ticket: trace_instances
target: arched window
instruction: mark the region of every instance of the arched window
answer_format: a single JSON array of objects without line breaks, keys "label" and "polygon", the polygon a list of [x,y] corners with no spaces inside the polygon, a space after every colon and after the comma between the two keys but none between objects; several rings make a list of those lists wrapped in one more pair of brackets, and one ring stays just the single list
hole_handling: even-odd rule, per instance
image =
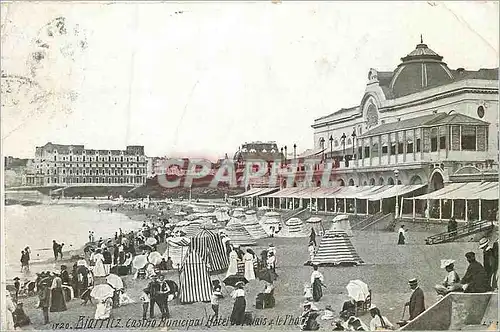
[{"label": "arched window", "polygon": [[108,179],[108,183],[112,183],[112,180],[109,176]]},{"label": "arched window", "polygon": [[339,146],[339,141],[337,140],[334,141],[334,146],[337,147]]},{"label": "arched window", "polygon": [[385,178],[381,177],[379,179],[379,185],[384,185],[384,179]]},{"label": "arched window", "polygon": [[347,143],[349,145],[353,144],[352,143],[352,139],[350,138],[348,138]]},{"label": "arched window", "polygon": [[373,178],[370,179],[370,184],[371,186],[375,185],[375,179]]},{"label": "arched window", "polygon": [[367,186],[367,181],[364,181],[363,184],[363,186]]},{"label": "arched window", "polygon": [[394,179],[391,177],[389,177],[387,181],[388,185],[394,185]]},{"label": "arched window", "polygon": [[354,185],[354,181],[351,177],[351,179],[349,179],[348,184],[350,186],[354,186],[355,184]]}]

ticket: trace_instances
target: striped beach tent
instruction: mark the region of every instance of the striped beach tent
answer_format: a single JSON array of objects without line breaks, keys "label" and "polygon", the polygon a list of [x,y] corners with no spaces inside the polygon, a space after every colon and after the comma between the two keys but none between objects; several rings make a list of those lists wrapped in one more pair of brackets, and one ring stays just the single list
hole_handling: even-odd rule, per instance
[{"label": "striped beach tent", "polygon": [[184,220],[175,225],[174,232],[181,231],[185,233],[187,237],[189,237],[193,236],[199,232],[201,228],[200,229],[201,221],[199,220]]},{"label": "striped beach tent", "polygon": [[277,237],[305,237],[309,235],[309,234],[304,226],[304,223],[298,218],[291,218],[285,222],[285,226],[280,232],[275,235]]},{"label": "striped beach tent", "polygon": [[209,302],[211,298],[211,283],[208,268],[206,263],[195,250],[190,250],[182,264],[180,274],[179,300],[182,304],[186,304],[198,302]]},{"label": "striped beach tent", "polygon": [[226,248],[220,235],[208,229],[201,229],[196,235],[191,238],[190,246],[193,251],[197,252],[204,261],[209,264],[209,272],[219,272],[228,268],[229,264],[229,259],[227,253]]},{"label": "striped beach tent", "polygon": [[170,237],[166,239],[166,244],[167,246],[163,256],[167,260],[169,256],[173,263],[174,268],[180,268],[181,264],[187,253],[189,249],[190,242],[190,238],[186,237]]},{"label": "striped beach tent", "polygon": [[244,213],[244,209],[242,208],[237,208],[233,210],[232,217],[241,217],[245,215]]},{"label": "striped beach tent", "polygon": [[242,224],[231,224],[233,225],[226,226],[223,232],[229,237],[230,243],[234,246],[251,246],[256,245],[256,241],[245,228]]},{"label": "striped beach tent", "polygon": [[258,221],[257,219],[256,212],[252,210],[250,210],[246,212],[245,220],[243,226],[254,239],[260,239],[268,237],[267,233],[265,231]]},{"label": "striped beach tent", "polygon": [[323,236],[316,253],[311,263],[321,266],[350,265],[358,265],[363,263],[363,260],[359,256],[349,238],[345,232],[328,230]]}]

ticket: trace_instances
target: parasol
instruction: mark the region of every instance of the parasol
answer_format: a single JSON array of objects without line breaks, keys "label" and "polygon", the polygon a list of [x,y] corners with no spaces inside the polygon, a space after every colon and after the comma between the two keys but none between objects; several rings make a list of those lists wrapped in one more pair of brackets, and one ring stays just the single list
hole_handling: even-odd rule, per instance
[{"label": "parasol", "polygon": [[347,290],[350,297],[351,297],[356,301],[365,301],[369,294],[369,290],[367,284],[360,280],[351,280],[346,287]]},{"label": "parasol", "polygon": [[145,267],[148,262],[147,257],[146,255],[137,255],[139,256],[135,256],[132,262],[133,267],[137,269],[141,269]]},{"label": "parasol", "polygon": [[151,237],[147,238],[149,239],[146,239],[145,244],[151,246],[157,244],[157,240],[155,238]]},{"label": "parasol", "polygon": [[242,275],[230,275],[223,280],[223,282],[225,285],[235,287],[236,283],[238,282],[242,282],[246,284],[248,283],[248,280]]},{"label": "parasol", "polygon": [[118,290],[123,289],[124,287],[123,281],[118,275],[114,274],[111,274],[106,277],[106,282],[114,288]]},{"label": "parasol", "polygon": [[106,284],[101,284],[96,286],[91,290],[90,296],[98,300],[103,300],[110,297],[113,297],[114,293],[114,290],[110,285]]},{"label": "parasol", "polygon": [[152,247],[148,245],[144,244],[141,245],[137,248],[140,250],[145,250],[154,251]]},{"label": "parasol", "polygon": [[338,222],[343,220],[347,220],[350,218],[346,215],[339,215],[335,217],[334,217],[332,221],[333,222]]},{"label": "parasol", "polygon": [[151,263],[155,265],[159,264],[162,260],[162,256],[159,252],[153,251],[155,252],[151,252],[148,256],[148,261]]}]

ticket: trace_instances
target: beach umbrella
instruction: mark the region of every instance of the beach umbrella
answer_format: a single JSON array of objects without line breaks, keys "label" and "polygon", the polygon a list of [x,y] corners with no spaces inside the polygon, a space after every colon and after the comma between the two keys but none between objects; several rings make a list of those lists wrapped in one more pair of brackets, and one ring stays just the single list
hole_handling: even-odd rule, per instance
[{"label": "beach umbrella", "polygon": [[111,274],[106,277],[106,282],[114,288],[118,290],[124,288],[123,280],[117,275],[115,274]]},{"label": "beach umbrella", "polygon": [[153,264],[156,265],[160,263],[162,259],[162,255],[158,252],[154,251],[155,252],[151,252],[148,256],[148,261]]},{"label": "beach umbrella", "polygon": [[151,237],[147,238],[149,239],[146,239],[145,244],[151,246],[157,244],[157,240],[155,238]]},{"label": "beach umbrella", "polygon": [[132,262],[133,267],[137,269],[141,269],[145,267],[148,262],[147,257],[146,255],[137,255],[139,256],[135,256]]},{"label": "beach umbrella", "polygon": [[337,215],[339,216],[335,216],[332,221],[333,222],[339,222],[344,220],[348,220],[350,218],[346,215]]},{"label": "beach umbrella", "polygon": [[248,283],[248,280],[242,275],[230,275],[223,280],[223,282],[225,285],[235,287],[236,283],[238,282],[242,282],[246,284]]},{"label": "beach umbrella", "polygon": [[346,287],[347,290],[350,297],[354,298],[355,301],[365,301],[369,294],[369,290],[367,284],[360,280],[351,280]]},{"label": "beach umbrella", "polygon": [[154,251],[152,247],[148,245],[144,244],[141,245],[137,248],[140,250],[145,250]]},{"label": "beach umbrella", "polygon": [[98,300],[103,300],[110,297],[113,297],[114,293],[114,290],[110,285],[106,284],[99,284],[93,288],[90,294],[91,296],[92,297]]}]

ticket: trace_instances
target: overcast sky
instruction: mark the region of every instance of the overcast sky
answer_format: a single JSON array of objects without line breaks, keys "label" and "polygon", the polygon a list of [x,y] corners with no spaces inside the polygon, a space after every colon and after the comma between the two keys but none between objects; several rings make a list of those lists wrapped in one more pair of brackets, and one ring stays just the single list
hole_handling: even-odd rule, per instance
[{"label": "overcast sky", "polygon": [[[332,2],[284,2],[278,5],[265,0],[258,3],[212,3],[96,4],[30,3],[2,4],[2,72],[8,75],[19,75],[32,79],[36,84],[29,88],[23,83],[19,92],[13,86],[9,95],[2,94],[2,133],[4,154],[32,158],[35,147],[50,142],[64,144],[82,144],[93,149],[121,149],[128,145],[144,145],[148,156],[171,155],[221,157],[227,152],[230,156],[247,140],[276,141],[279,146],[298,144],[298,152],[313,147],[312,124],[314,119],[342,108],[359,105],[364,91],[369,67],[392,72],[400,62],[400,58],[412,51],[423,35],[424,42],[441,55],[451,68],[462,67],[473,70],[498,67],[499,16],[497,2],[368,2],[354,3]],[[45,25],[58,17],[65,17],[66,34],[49,36]],[[33,53],[42,50],[43,59],[33,60]],[[2,93],[6,85],[2,78]]]}]

